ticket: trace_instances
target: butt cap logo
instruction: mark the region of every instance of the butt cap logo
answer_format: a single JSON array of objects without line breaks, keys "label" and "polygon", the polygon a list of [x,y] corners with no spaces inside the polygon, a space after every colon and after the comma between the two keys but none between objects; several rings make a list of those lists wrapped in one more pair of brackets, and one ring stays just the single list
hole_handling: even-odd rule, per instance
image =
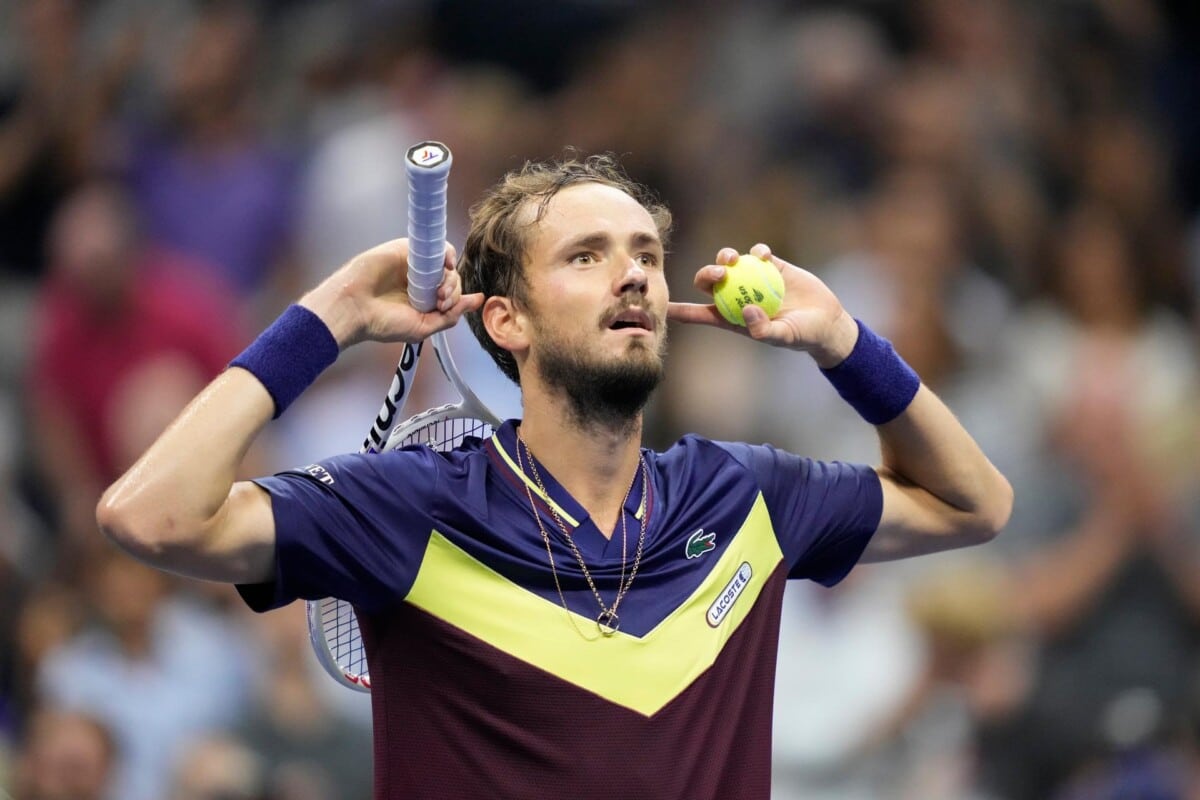
[{"label": "butt cap logo", "polygon": [[428,168],[435,167],[447,160],[449,153],[445,146],[436,142],[424,142],[410,148],[407,154],[409,161],[418,166]]}]

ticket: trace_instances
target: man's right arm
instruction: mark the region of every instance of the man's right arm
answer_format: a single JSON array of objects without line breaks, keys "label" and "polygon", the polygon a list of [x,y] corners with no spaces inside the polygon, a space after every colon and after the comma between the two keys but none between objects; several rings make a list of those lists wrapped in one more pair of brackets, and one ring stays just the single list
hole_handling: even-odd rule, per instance
[{"label": "man's right arm", "polygon": [[[275,531],[271,497],[255,483],[235,480],[250,445],[276,412],[276,400],[261,377],[246,368],[230,367],[203,390],[121,478],[104,493],[97,508],[97,520],[102,531],[124,549],[149,565],[191,577],[232,583],[264,583],[275,578]],[[353,259],[299,301],[325,326],[340,350],[359,341],[419,341],[456,323],[463,313],[482,304],[481,294],[462,296],[457,275],[453,270],[454,250],[447,248],[446,275],[437,294],[437,310],[420,313],[406,303],[407,241],[397,240],[372,249]],[[295,365],[305,357],[305,346],[276,340],[274,346],[285,350],[266,362],[284,366],[274,372],[289,381]]]},{"label": "man's right arm", "polygon": [[253,483],[235,480],[240,464],[252,442],[274,413],[274,402],[262,383],[245,369],[229,368],[208,385],[124,475],[105,492],[97,508],[97,520],[103,532],[135,557],[155,567],[196,578],[235,583],[270,582],[274,573],[274,523],[269,494]]}]

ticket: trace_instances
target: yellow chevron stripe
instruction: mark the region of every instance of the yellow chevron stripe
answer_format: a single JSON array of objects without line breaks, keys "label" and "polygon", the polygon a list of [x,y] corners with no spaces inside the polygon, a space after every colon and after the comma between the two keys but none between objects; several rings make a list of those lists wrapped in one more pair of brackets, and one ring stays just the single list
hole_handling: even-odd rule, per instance
[{"label": "yellow chevron stripe", "polygon": [[[475,559],[436,531],[432,534],[419,571],[407,601],[504,652],[619,705],[649,717],[665,706],[713,664],[723,648],[753,607],[768,577],[783,557],[760,494],[743,525],[712,570],[692,595],[643,638],[618,632],[610,638],[598,635],[594,619],[574,614],[516,584]],[[745,562],[751,566],[752,578],[716,628],[711,627],[705,615]],[[625,598],[625,603],[638,602],[636,591]]]}]

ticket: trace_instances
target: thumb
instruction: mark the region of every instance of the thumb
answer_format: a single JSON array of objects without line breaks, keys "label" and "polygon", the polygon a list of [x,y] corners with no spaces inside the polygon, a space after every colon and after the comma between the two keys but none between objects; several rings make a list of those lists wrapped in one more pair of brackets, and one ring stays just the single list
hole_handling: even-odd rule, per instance
[{"label": "thumb", "polygon": [[757,305],[747,305],[742,310],[742,315],[745,322],[747,331],[753,339],[760,340],[766,337],[770,331],[771,321],[766,312]]}]

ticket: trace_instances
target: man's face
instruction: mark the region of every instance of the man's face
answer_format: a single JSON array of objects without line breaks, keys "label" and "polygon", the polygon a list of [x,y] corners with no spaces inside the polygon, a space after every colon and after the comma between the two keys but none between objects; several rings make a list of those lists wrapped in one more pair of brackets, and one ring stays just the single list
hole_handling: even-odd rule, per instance
[{"label": "man's face", "polygon": [[534,335],[525,369],[535,370],[550,387],[563,390],[583,419],[603,421],[629,419],[639,411],[662,376],[666,336],[665,314],[668,294],[663,267],[663,246],[652,217],[636,200],[617,188],[594,182],[568,187],[553,197],[530,239],[526,265],[529,305],[526,311]]}]

